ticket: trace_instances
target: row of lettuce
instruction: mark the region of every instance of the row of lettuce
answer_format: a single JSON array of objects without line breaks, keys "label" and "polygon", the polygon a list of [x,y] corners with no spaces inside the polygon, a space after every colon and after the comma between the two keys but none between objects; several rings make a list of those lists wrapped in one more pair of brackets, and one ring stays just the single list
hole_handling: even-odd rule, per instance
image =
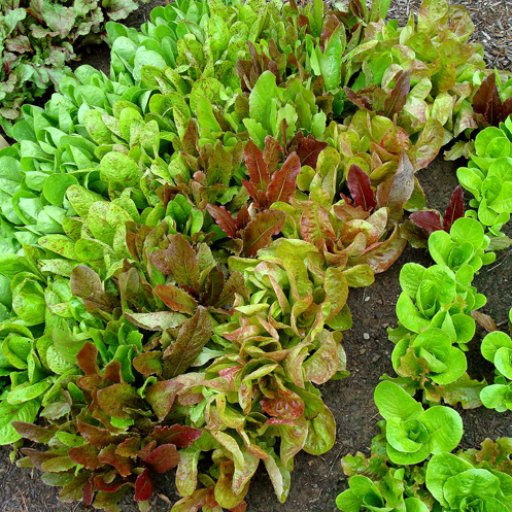
[{"label": "row of lettuce", "polygon": [[[401,292],[396,307],[398,326],[389,330],[390,339],[395,345],[391,359],[397,377],[384,379],[375,390],[375,403],[383,420],[379,423],[380,433],[373,439],[369,458],[361,454],[345,457],[342,463],[345,474],[349,477],[349,488],[337,497],[337,506],[343,512],[356,512],[370,505],[372,510],[401,510],[409,512],[495,510],[512,511],[512,474],[510,468],[512,438],[486,439],[480,449],[457,450],[463,435],[463,422],[460,414],[453,408],[437,404],[441,402],[454,406],[458,404],[465,408],[485,407],[499,412],[512,411],[512,340],[507,333],[499,331],[491,318],[477,311],[487,302],[485,296],[478,293],[472,284],[476,272],[497,259],[493,249],[503,247],[504,235],[501,228],[509,221],[512,203],[512,117],[497,127],[489,127],[479,132],[475,140],[475,152],[467,166],[457,170],[458,181],[473,197],[470,202],[471,209],[462,218],[464,205],[458,201],[460,189],[455,192],[444,220],[459,216],[450,227],[443,223],[438,211],[417,212],[411,216],[413,222],[432,231],[428,239],[428,250],[435,264],[427,268],[414,263],[405,264],[400,273]],[[475,337],[476,319],[489,331],[480,344],[481,355],[494,366],[494,384],[471,379],[467,372],[467,344]],[[427,408],[415,400],[418,395]],[[512,330],[512,309],[509,323]]]},{"label": "row of lettuce", "polygon": [[[294,458],[301,450],[319,456],[334,445],[336,424],[317,386],[348,375],[341,334],[353,324],[347,301],[349,288],[366,286],[397,260],[408,241],[420,245],[435,213],[425,210],[426,199],[415,172],[428,166],[447,143],[451,159],[477,152],[461,183],[473,194],[478,219],[488,227],[489,236],[472,217],[460,219],[460,199],[455,198],[443,223],[451,233],[435,233],[437,272],[408,265],[404,271],[403,317],[414,311],[413,320],[396,330],[395,366],[410,391],[422,389],[426,399],[466,377],[463,348],[475,332],[470,312],[485,302],[471,285],[474,273],[508,242],[499,232],[512,210],[507,194],[511,170],[490,161],[510,157],[510,124],[482,131],[473,145],[469,134],[481,124],[505,121],[512,80],[504,74],[486,72],[481,47],[468,42],[473,27],[466,12],[441,0],[426,0],[404,28],[384,20],[389,2],[376,0],[371,6],[352,0],[345,11],[325,10],[321,0],[304,6],[263,1],[183,0],[154,10],[139,31],[112,22],[106,26],[112,47],[110,78],[86,65],[60,79],[59,88],[43,108],[26,105],[8,134],[17,142],[0,151],[0,444],[20,444],[22,438],[40,443],[38,448],[23,448],[19,466],[40,468],[45,483],[61,488],[60,498],[114,511],[125,494],[133,494],[141,510],[150,509],[154,475],[176,468],[177,512],[199,510],[243,512],[251,479],[260,465],[265,467],[280,502],[289,494]],[[409,403],[421,438],[425,421],[458,421],[442,406],[438,416]],[[419,332],[432,325],[436,330],[437,346]],[[396,384],[385,385],[381,394],[402,393]],[[405,212],[417,212],[416,224],[405,220]],[[424,360],[434,365],[423,373]],[[413,369],[401,362],[406,355]]]}]

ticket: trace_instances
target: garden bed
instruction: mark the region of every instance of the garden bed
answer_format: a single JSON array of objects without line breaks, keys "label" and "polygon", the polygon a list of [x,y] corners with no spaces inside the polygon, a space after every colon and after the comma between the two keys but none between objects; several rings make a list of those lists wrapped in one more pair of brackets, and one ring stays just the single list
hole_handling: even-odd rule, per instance
[{"label": "garden bed", "polygon": [[[408,248],[392,268],[379,276],[371,287],[351,291],[348,301],[354,320],[354,326],[344,334],[343,345],[347,353],[347,366],[351,375],[344,380],[330,382],[321,387],[324,400],[335,416],[337,425],[337,439],[334,448],[325,455],[313,458],[304,453],[299,454],[292,477],[292,489],[285,505],[278,504],[267,476],[262,471],[257,474],[248,496],[248,512],[332,512],[336,510],[335,497],[346,485],[340,466],[340,457],[358,450],[368,453],[371,438],[376,434],[377,411],[372,399],[374,389],[383,373],[392,373],[390,356],[393,345],[388,339],[386,328],[397,324],[395,308],[400,289],[398,278],[401,267],[408,262],[416,262],[427,266],[432,262],[425,250]],[[29,472],[19,469],[8,461],[8,449],[0,449],[0,512],[19,512],[86,511],[88,507],[57,503],[57,492],[42,483],[36,470]],[[476,37],[485,44],[488,63],[509,70],[512,60],[510,40],[512,7],[511,2],[473,2],[466,0],[464,4],[472,11],[477,30]],[[512,300],[512,249],[498,252],[498,260],[482,270],[475,283],[478,290],[488,296],[488,303],[482,310],[493,317],[498,325],[504,325]],[[463,448],[476,447],[486,437],[512,436],[510,413],[501,414],[482,408],[460,412],[464,420]],[[418,177],[426,192],[429,207],[444,209],[457,182],[455,172],[459,163],[444,162],[439,157],[429,168],[420,172]],[[167,511],[175,499],[172,475],[156,481],[157,491],[153,499],[154,512]],[[108,47],[99,47],[88,55],[84,55],[82,63],[88,63],[106,72],[109,66]],[[492,375],[491,366],[480,357],[478,350],[471,350],[470,369],[473,377],[478,378]],[[130,17],[129,24],[136,27],[145,20],[151,7],[165,3],[157,0]],[[391,16],[404,18],[403,12],[419,3],[401,0],[394,3]],[[135,512],[139,508],[132,501],[126,501],[121,509],[125,512]],[[480,330],[471,344],[476,346],[485,334]]]}]

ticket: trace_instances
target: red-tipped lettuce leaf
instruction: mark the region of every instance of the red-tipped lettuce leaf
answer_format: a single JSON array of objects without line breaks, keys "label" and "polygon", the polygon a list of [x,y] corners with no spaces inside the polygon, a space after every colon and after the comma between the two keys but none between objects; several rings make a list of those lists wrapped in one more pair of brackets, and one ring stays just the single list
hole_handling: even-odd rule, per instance
[{"label": "red-tipped lettuce leaf", "polygon": [[422,211],[414,212],[410,215],[410,220],[417,226],[423,230],[429,235],[435,231],[443,229],[441,217],[440,213],[436,210],[426,210]]},{"label": "red-tipped lettuce leaf", "polygon": [[273,173],[267,191],[268,202],[271,204],[278,201],[287,202],[294,196],[296,189],[296,180],[301,168],[301,163],[299,158],[296,153],[291,153],[286,160],[281,168]]},{"label": "red-tipped lettuce leaf", "polygon": [[450,231],[451,227],[456,220],[464,216],[464,190],[459,184],[454,190],[451,197],[449,205],[445,213],[443,221],[443,229],[448,232]]},{"label": "red-tipped lettuce leaf", "polygon": [[136,501],[147,501],[152,496],[153,492],[153,484],[151,478],[149,469],[145,469],[137,478],[135,484],[135,493],[134,497]]},{"label": "red-tipped lettuce leaf", "polygon": [[277,210],[268,210],[256,214],[252,220],[248,224],[243,233],[243,250],[245,255],[250,256],[255,256],[259,249],[269,245],[272,241],[272,237],[280,233],[285,223],[285,214]]},{"label": "red-tipped lettuce leaf", "polygon": [[350,167],[347,177],[347,185],[353,200],[353,206],[361,206],[366,212],[371,210],[376,207],[375,195],[371,185],[371,180],[367,173],[358,166],[354,164]]},{"label": "red-tipped lettuce leaf", "polygon": [[208,204],[207,209],[209,213],[218,225],[224,232],[228,237],[232,238],[236,237],[237,233],[237,227],[236,223],[231,214],[224,206],[220,206]]},{"label": "red-tipped lettuce leaf", "polygon": [[473,106],[475,113],[480,114],[484,120],[484,124],[498,126],[500,122],[504,122],[508,116],[512,114],[512,98],[508,98],[506,101],[502,102],[499,93],[496,82],[496,74],[493,72],[483,81],[479,89],[476,93],[473,99]]},{"label": "red-tipped lettuce leaf", "polygon": [[405,105],[406,104],[407,96],[410,90],[410,71],[401,71],[398,75],[396,82],[396,84],[391,93],[386,99],[384,103],[384,113],[387,117],[392,118],[396,114],[400,113]]},{"label": "red-tipped lettuce leaf", "polygon": [[212,325],[207,310],[200,306],[192,317],[181,324],[176,340],[165,350],[163,357],[164,364],[163,373],[164,378],[168,379],[184,373],[194,361],[201,351],[204,346],[210,339],[212,332]]}]

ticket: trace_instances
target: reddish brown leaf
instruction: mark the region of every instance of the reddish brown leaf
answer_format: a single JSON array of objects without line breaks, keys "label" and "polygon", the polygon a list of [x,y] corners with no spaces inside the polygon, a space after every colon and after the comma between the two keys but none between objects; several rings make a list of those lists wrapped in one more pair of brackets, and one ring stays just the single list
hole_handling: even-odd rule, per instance
[{"label": "reddish brown leaf", "polygon": [[473,105],[474,111],[482,116],[485,122],[491,125],[498,126],[500,122],[505,121],[508,116],[512,113],[512,99],[509,98],[505,103],[501,101],[496,83],[496,76],[493,71],[482,83],[479,89],[473,99]]},{"label": "reddish brown leaf", "polygon": [[177,466],[180,459],[179,454],[174,444],[164,444],[154,449],[150,454],[144,457],[144,462],[148,464],[153,471],[162,474]]},{"label": "reddish brown leaf", "polygon": [[163,367],[162,364],[162,351],[150,351],[141,354],[137,356],[133,359],[133,367],[140,373],[145,376],[155,375],[161,375]]},{"label": "reddish brown leaf", "polygon": [[34,442],[39,443],[46,443],[54,436],[55,432],[54,428],[47,427],[43,427],[29,423],[15,421],[11,424],[16,430],[23,438],[28,439]]},{"label": "reddish brown leaf", "polygon": [[364,110],[372,111],[372,91],[368,90],[363,90],[356,92],[349,88],[345,88],[345,92],[348,100],[356,106]]},{"label": "reddish brown leaf", "polygon": [[492,332],[498,330],[497,324],[491,316],[482,312],[476,310],[471,312],[471,314],[480,327],[484,328],[488,332]]},{"label": "reddish brown leaf", "polygon": [[268,202],[271,204],[278,201],[287,202],[294,196],[296,189],[296,180],[301,168],[300,160],[295,152],[289,155],[281,168],[273,173],[268,187],[267,194]]},{"label": "reddish brown leaf", "polygon": [[200,301],[203,305],[208,306],[216,306],[221,295],[225,282],[224,274],[218,265],[209,272],[204,284],[204,290],[200,297]]},{"label": "reddish brown leaf", "polygon": [[183,137],[182,141],[183,151],[191,155],[196,155],[197,151],[198,142],[199,138],[197,125],[194,120],[190,120]]},{"label": "reddish brown leaf", "polygon": [[248,256],[253,256],[262,248],[267,246],[271,243],[272,237],[280,233],[284,225],[286,217],[283,212],[276,210],[268,210],[256,214],[252,220],[248,224],[243,233],[244,254]]},{"label": "reddish brown leaf", "polygon": [[166,285],[158,285],[154,288],[154,292],[164,303],[167,307],[174,311],[184,313],[193,314],[193,313],[197,306],[197,302],[193,297],[183,290],[172,284]]},{"label": "reddish brown leaf", "polygon": [[236,220],[236,224],[237,230],[241,230],[245,228],[249,222],[250,218],[248,208],[246,204],[244,204],[237,214]]},{"label": "reddish brown leaf", "polygon": [[152,496],[153,492],[153,484],[150,475],[150,471],[146,468],[137,478],[135,484],[135,492],[134,499],[137,501],[147,501]]},{"label": "reddish brown leaf", "polygon": [[207,209],[211,216],[228,237],[233,238],[237,235],[237,228],[236,223],[231,214],[224,206],[220,206],[208,204]]},{"label": "reddish brown leaf", "polygon": [[77,364],[79,368],[83,371],[85,375],[97,375],[99,371],[97,364],[97,355],[98,353],[96,348],[91,342],[87,342],[80,351],[77,356]]},{"label": "reddish brown leaf", "polygon": [[282,149],[278,141],[274,138],[270,136],[266,136],[265,141],[265,147],[263,153],[263,157],[268,169],[269,173],[273,172],[277,169],[278,165],[281,160],[283,153]]},{"label": "reddish brown leaf", "polygon": [[164,378],[171,378],[184,373],[194,361],[201,351],[204,346],[210,339],[212,332],[212,324],[208,312],[205,308],[200,306],[192,317],[181,324],[176,340],[165,350],[163,357],[164,368],[163,373]]},{"label": "reddish brown leaf", "polygon": [[326,44],[340,24],[340,22],[335,14],[330,14],[326,21],[324,23],[324,27],[321,34],[321,43],[323,49]]},{"label": "reddish brown leaf", "polygon": [[417,226],[423,230],[429,235],[435,231],[443,229],[441,222],[441,217],[440,213],[436,210],[425,210],[423,211],[413,212],[410,216],[410,220]]},{"label": "reddish brown leaf", "polygon": [[464,192],[461,186],[459,184],[454,190],[451,197],[450,202],[445,214],[443,221],[443,229],[448,232],[450,231],[451,227],[456,220],[464,216]]},{"label": "reddish brown leaf", "polygon": [[118,384],[122,382],[122,373],[121,364],[118,360],[113,360],[106,366],[104,371],[103,380],[105,384]]},{"label": "reddish brown leaf", "polygon": [[69,457],[75,462],[84,466],[85,468],[93,471],[99,467],[100,465],[98,458],[98,451],[93,445],[87,444],[82,446],[78,447],[71,448],[68,453]]},{"label": "reddish brown leaf", "polygon": [[171,272],[174,278],[179,285],[187,287],[197,291],[199,287],[199,268],[197,255],[190,243],[181,234],[177,234],[170,237],[170,243],[167,250],[168,262]]},{"label": "reddish brown leaf", "polygon": [[318,157],[321,151],[327,147],[327,143],[316,140],[311,134],[306,137],[300,132],[291,140],[290,147],[296,151],[300,159],[302,165],[307,165],[313,168],[316,168]]},{"label": "reddish brown leaf", "polygon": [[169,426],[159,426],[155,427],[151,436],[152,438],[160,443],[169,444],[173,444],[180,448],[185,448],[189,446],[201,436],[201,430],[192,427],[176,424]]},{"label": "reddish brown leaf", "polygon": [[105,429],[84,422],[80,420],[77,420],[77,429],[80,434],[87,442],[92,444],[97,447],[102,447],[116,441],[116,438],[110,432]]},{"label": "reddish brown leaf", "polygon": [[414,188],[414,171],[410,159],[404,151],[401,156],[398,168],[395,174],[387,179],[378,186],[376,196],[379,207],[387,206],[390,210],[390,216],[395,220],[401,217],[403,207],[412,195]]},{"label": "reddish brown leaf", "polygon": [[98,309],[106,311],[110,311],[112,307],[111,301],[105,292],[100,278],[95,271],[84,265],[79,265],[73,269],[70,279],[70,285],[72,294],[82,299],[87,309],[92,311]]},{"label": "reddish brown leaf", "polygon": [[249,140],[246,145],[244,151],[245,161],[250,181],[256,188],[258,190],[264,190],[266,187],[270,179],[270,175],[268,167],[264,159],[262,151],[255,145],[253,141]]},{"label": "reddish brown leaf", "polygon": [[83,491],[82,500],[85,506],[91,506],[94,500],[94,488],[93,481],[91,477],[89,477],[83,488]]},{"label": "reddish brown leaf", "polygon": [[130,459],[119,455],[115,453],[116,448],[115,445],[109,445],[101,450],[98,456],[98,460],[103,464],[110,465],[116,469],[120,476],[124,477],[128,477],[132,472],[133,465]]},{"label": "reddish brown leaf", "polygon": [[22,448],[21,451],[25,456],[29,458],[31,462],[36,468],[41,469],[41,464],[54,458],[56,458],[54,454],[46,452],[42,452],[32,448]]},{"label": "reddish brown leaf", "polygon": [[353,200],[353,206],[357,207],[361,206],[365,211],[369,211],[376,207],[375,195],[371,185],[371,180],[367,173],[358,166],[354,164],[350,168],[347,177],[347,185]]},{"label": "reddish brown leaf", "polygon": [[155,413],[159,421],[163,421],[173,406],[177,393],[183,386],[174,380],[166,380],[164,381],[160,381],[152,385],[147,387],[146,394],[146,399]]},{"label": "reddish brown leaf", "polygon": [[136,457],[140,449],[140,444],[141,440],[137,437],[132,437],[126,439],[119,444],[116,449],[116,454],[125,457]]},{"label": "reddish brown leaf", "polygon": [[141,400],[134,387],[125,382],[122,382],[109,386],[98,391],[97,396],[98,405],[107,414],[120,418],[130,418],[130,414],[124,409],[131,408],[137,408]]},{"label": "reddish brown leaf", "polygon": [[384,113],[387,117],[392,118],[396,114],[400,113],[405,105],[410,88],[410,70],[405,71],[401,71],[398,76],[395,86],[390,94],[384,103]]},{"label": "reddish brown leaf", "polygon": [[233,272],[229,277],[224,286],[221,294],[217,302],[217,306],[231,308],[233,304],[235,297],[235,292],[243,296],[247,296],[247,291],[244,278],[241,273],[237,272]]},{"label": "reddish brown leaf", "polygon": [[114,493],[118,491],[123,485],[127,485],[126,482],[121,481],[121,482],[117,481],[106,483],[102,475],[98,475],[93,478],[94,487],[96,490],[105,492],[110,493]]}]

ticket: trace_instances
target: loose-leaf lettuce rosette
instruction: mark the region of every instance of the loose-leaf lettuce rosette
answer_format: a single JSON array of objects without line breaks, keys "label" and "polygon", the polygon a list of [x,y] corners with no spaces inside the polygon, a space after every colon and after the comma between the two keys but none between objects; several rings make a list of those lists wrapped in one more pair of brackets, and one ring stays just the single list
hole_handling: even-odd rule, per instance
[{"label": "loose-leaf lettuce rosette", "polygon": [[[325,10],[320,0],[302,7],[281,2],[212,0],[207,2],[181,1],[157,8],[139,31],[111,22],[107,28],[112,45],[111,77],[84,65],[61,80],[58,91],[43,107],[23,106],[21,119],[12,128],[13,145],[0,150],[0,244],[0,444],[20,443],[22,437],[40,444],[37,448],[23,448],[19,465],[40,468],[45,482],[60,488],[63,501],[80,500],[99,509],[118,510],[124,494],[132,494],[142,510],[148,510],[156,475],[176,468],[176,488],[181,497],[172,512],[199,510],[243,512],[250,481],[259,467],[264,467],[281,503],[289,494],[294,457],[301,451],[320,456],[334,445],[336,426],[317,386],[348,375],[341,333],[353,325],[347,302],[350,287],[368,286],[396,261],[406,246],[403,225],[405,212],[424,209],[426,199],[414,172],[427,166],[450,139],[475,126],[470,102],[477,88],[471,77],[483,67],[481,49],[467,42],[466,13],[441,1],[425,1],[418,18],[403,28],[384,20],[389,2],[373,2],[371,6],[352,0],[345,11]],[[428,359],[439,384],[448,385],[465,372],[462,349],[475,325],[468,313],[483,303],[470,281],[488,254],[489,238],[477,230],[461,252],[457,249],[458,226],[452,217],[449,243],[441,242],[437,258],[454,266],[439,277],[421,267],[405,290],[416,324],[397,346],[410,357]],[[430,438],[430,428],[417,419],[412,434]],[[437,330],[437,340],[425,340],[419,331],[432,324]],[[436,436],[432,434],[428,453],[437,452]],[[462,61],[447,62],[448,52],[455,51]],[[409,375],[414,384],[426,375]]]}]

